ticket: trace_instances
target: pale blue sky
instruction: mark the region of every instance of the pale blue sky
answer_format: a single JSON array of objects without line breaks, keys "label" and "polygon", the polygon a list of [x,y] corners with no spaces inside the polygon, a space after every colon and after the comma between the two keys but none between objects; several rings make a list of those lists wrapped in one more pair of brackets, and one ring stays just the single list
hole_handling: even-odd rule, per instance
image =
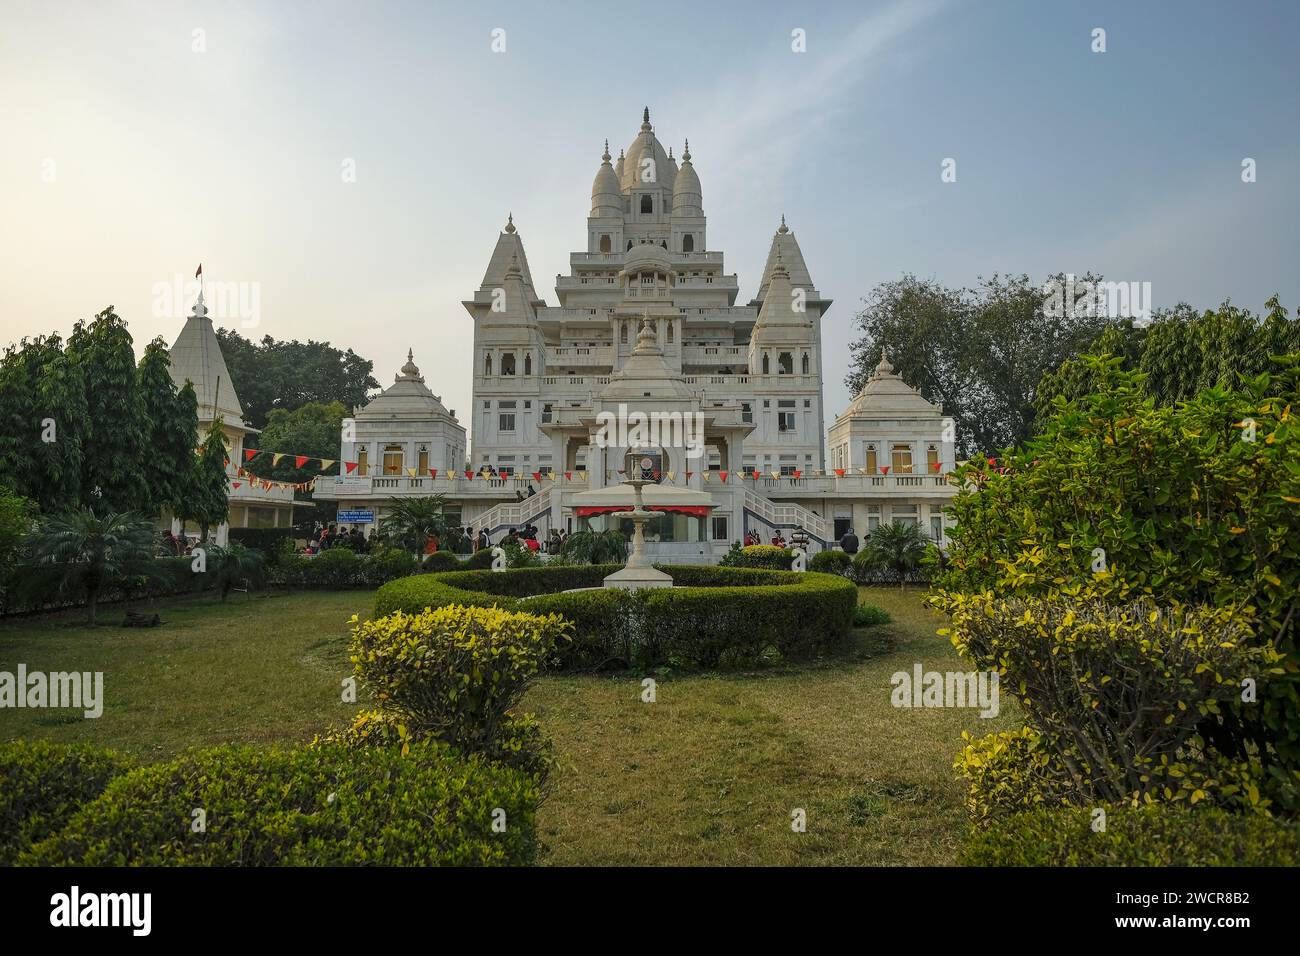
[{"label": "pale blue sky", "polygon": [[[260,325],[244,334],[324,338],[375,360],[377,377],[387,384],[411,345],[431,387],[468,418],[471,322],[459,303],[477,287],[505,214],[513,210],[539,289],[554,304],[553,278],[583,241],[590,189],[605,136],[614,150],[632,141],[647,103],[661,139],[676,148],[689,136],[710,225],[710,247],[724,251],[748,301],[779,215],[787,214],[819,289],[836,303],[825,322],[828,422],[848,401],[843,383],[854,310],[872,286],[908,271],[958,285],[995,272],[1101,271],[1107,278],[1151,282],[1155,305],[1237,303],[1257,310],[1274,291],[1293,309],[1300,304],[1300,3],[1171,3],[946,2],[789,4],[693,3],[28,3],[0,0],[0,214],[0,340],[59,330],[113,302],[142,346],[157,333],[172,341],[181,319],[153,314],[155,284],[189,276],[201,259],[208,279],[259,284]],[[957,159],[957,183],[940,183],[940,162]],[[1107,30],[1107,53],[1089,51],[1093,27]],[[1258,182],[1241,183],[1242,158],[1257,160]],[[506,29],[506,53],[490,51],[492,28]],[[807,31],[807,53],[791,52],[792,29]],[[341,178],[344,159],[356,160],[356,183]],[[206,52],[192,51],[194,29],[205,30]]]}]

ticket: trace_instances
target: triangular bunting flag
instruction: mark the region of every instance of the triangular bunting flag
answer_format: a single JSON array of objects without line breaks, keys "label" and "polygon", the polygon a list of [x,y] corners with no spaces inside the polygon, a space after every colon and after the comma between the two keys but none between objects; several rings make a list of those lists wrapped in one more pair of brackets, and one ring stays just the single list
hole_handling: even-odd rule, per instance
[{"label": "triangular bunting flag", "polygon": [[834,470],[836,477],[843,477],[845,474],[845,469],[838,468]]},{"label": "triangular bunting flag", "polygon": [[244,452],[245,460],[247,461],[252,459],[259,452],[255,449],[245,449]]},{"label": "triangular bunting flag", "polygon": [[671,482],[675,482],[675,473],[671,471],[667,472],[667,479]]},{"label": "triangular bunting flag", "polygon": [[470,470],[465,470],[465,478],[472,480],[474,473]]},{"label": "triangular bunting flag", "polygon": [[802,477],[802,470],[793,470],[792,477],[797,480]]},{"label": "triangular bunting flag", "polygon": [[[708,483],[710,480],[711,474],[709,471],[701,472],[704,483]],[[721,474],[723,482],[725,480],[726,472],[722,472]]]},{"label": "triangular bunting flag", "polygon": [[273,467],[278,467],[281,460],[285,457],[285,453],[272,453],[272,463]]},{"label": "triangular bunting flag", "polygon": [[691,471],[685,471],[685,475],[686,480],[688,483],[694,473]]},{"label": "triangular bunting flag", "polygon": [[329,459],[321,459],[321,470],[325,471],[335,464],[337,460]]},{"label": "triangular bunting flag", "polygon": [[781,477],[780,473],[775,471],[770,473],[772,478],[777,479]]},{"label": "triangular bunting flag", "polygon": [[232,482],[232,488],[237,489],[242,486],[242,482],[235,481],[237,482]]},{"label": "triangular bunting flag", "polygon": [[756,481],[760,478],[760,473],[755,469],[752,474],[752,480]]},{"label": "triangular bunting flag", "polygon": [[887,475],[891,466],[880,466],[880,470],[882,474]]},{"label": "triangular bunting flag", "polygon": [[932,469],[937,472],[941,469],[941,462],[932,462]]},{"label": "triangular bunting flag", "polygon": [[566,470],[565,475],[566,480],[571,480],[572,474],[572,472],[567,471]]},{"label": "triangular bunting flag", "polygon": [[358,467],[358,462],[344,462],[347,475],[348,474],[352,474]]},{"label": "triangular bunting flag", "polygon": [[[720,480],[724,483],[726,482],[729,474],[727,471],[720,471],[719,474]],[[708,480],[709,472],[703,472],[706,481]]]},{"label": "triangular bunting flag", "polygon": [[533,479],[536,481],[541,481],[542,477],[542,473],[534,471],[532,474]]},{"label": "triangular bunting flag", "polygon": [[310,460],[308,456],[298,455],[295,458],[295,466],[300,469],[303,468],[306,462]]},{"label": "triangular bunting flag", "polygon": [[417,471],[415,467],[409,467],[406,469],[408,477],[412,478],[416,477]]},{"label": "triangular bunting flag", "polygon": [[436,480],[438,472],[438,469],[434,468],[429,469],[429,474],[431,478]]}]

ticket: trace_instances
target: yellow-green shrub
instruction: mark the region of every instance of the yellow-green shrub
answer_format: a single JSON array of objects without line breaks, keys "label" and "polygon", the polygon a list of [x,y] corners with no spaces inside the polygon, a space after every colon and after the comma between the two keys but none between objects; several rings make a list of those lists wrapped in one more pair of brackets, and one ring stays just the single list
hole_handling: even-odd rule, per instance
[{"label": "yellow-green shrub", "polygon": [[526,751],[536,736],[535,725],[524,718],[511,718],[510,713],[559,642],[567,640],[570,627],[559,615],[543,616],[500,609],[453,605],[412,614],[397,612],[365,623],[352,618],[351,658],[358,678],[374,695],[381,715],[362,714],[353,730],[359,741],[374,733],[388,738],[394,731],[403,742],[430,738],[445,742],[466,753],[480,753],[517,763],[530,761],[535,755]]},{"label": "yellow-green shrub", "polygon": [[1228,702],[1238,700],[1244,678],[1262,683],[1277,670],[1278,652],[1252,642],[1248,619],[1229,608],[1157,608],[1147,600],[1116,607],[1097,602],[1031,598],[1003,599],[983,594],[941,596],[933,602],[950,615],[952,644],[979,666],[1001,674],[1001,688],[1016,695],[1031,726],[1020,733],[995,735],[966,746],[956,766],[971,782],[970,806],[977,819],[1045,803],[1071,802],[1077,804],[1201,800],[1237,805],[1261,805],[1259,764],[1213,751],[1201,734]]},{"label": "yellow-green shrub", "polygon": [[[403,750],[393,747],[348,747],[333,742],[285,752],[228,746],[188,753],[170,762],[145,767],[115,778],[98,798],[84,805],[59,832],[24,853],[19,863],[40,866],[155,866],[526,865],[534,862],[537,849],[535,814],[540,795],[534,776],[428,741]],[[204,810],[204,828],[196,833],[194,809]]]}]

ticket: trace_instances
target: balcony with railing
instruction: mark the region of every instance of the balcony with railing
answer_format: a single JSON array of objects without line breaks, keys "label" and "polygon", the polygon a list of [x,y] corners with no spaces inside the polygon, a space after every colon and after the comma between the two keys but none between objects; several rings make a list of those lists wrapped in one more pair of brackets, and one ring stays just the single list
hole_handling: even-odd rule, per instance
[{"label": "balcony with railing", "polygon": [[709,366],[727,366],[746,365],[748,358],[748,346],[711,346],[685,345],[682,350],[683,365]]},{"label": "balcony with railing", "polygon": [[557,368],[596,367],[611,367],[613,360],[612,349],[608,347],[568,346],[570,347],[548,347],[546,351],[546,362],[548,367]]}]

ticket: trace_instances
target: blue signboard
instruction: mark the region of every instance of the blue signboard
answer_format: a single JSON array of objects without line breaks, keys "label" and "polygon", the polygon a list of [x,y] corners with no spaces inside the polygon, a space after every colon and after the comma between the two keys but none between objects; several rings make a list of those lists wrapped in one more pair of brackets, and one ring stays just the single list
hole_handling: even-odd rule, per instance
[{"label": "blue signboard", "polygon": [[337,513],[336,521],[340,523],[349,523],[353,524],[368,523],[373,523],[375,519],[375,513],[373,509],[340,509]]}]

